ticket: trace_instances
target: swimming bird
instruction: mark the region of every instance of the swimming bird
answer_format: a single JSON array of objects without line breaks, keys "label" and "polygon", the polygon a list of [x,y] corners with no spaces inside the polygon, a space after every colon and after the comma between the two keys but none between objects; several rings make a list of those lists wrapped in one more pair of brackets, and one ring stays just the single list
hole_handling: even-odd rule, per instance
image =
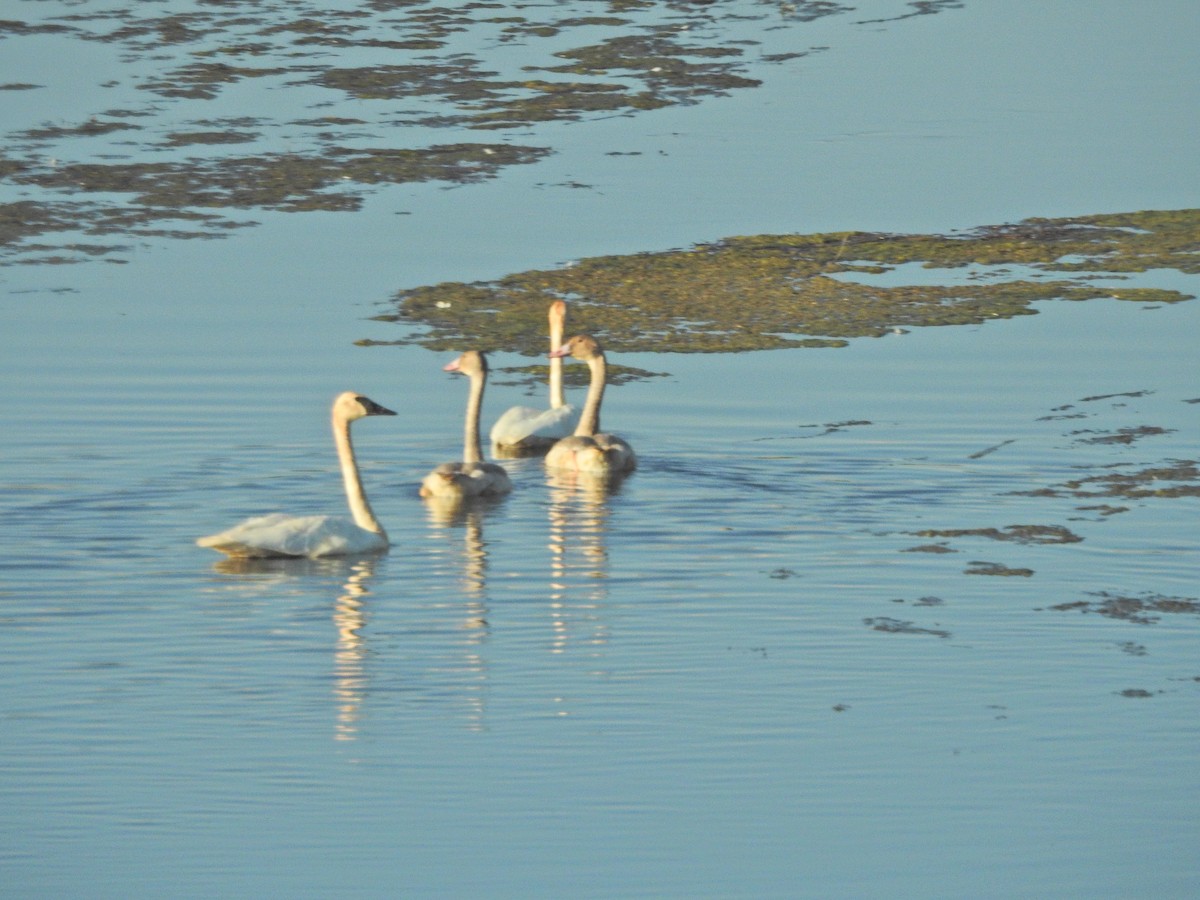
[{"label": "swimming bird", "polygon": [[442,464],[429,473],[423,481],[420,491],[421,497],[440,497],[465,498],[502,495],[512,490],[512,483],[505,469],[500,465],[483,461],[479,432],[479,421],[488,368],[485,355],[477,351],[466,351],[461,356],[444,367],[444,371],[459,372],[469,377],[470,383],[465,419],[463,461]]},{"label": "swimming bird", "polygon": [[593,336],[577,335],[550,354],[559,358],[569,355],[586,363],[590,370],[589,388],[581,416],[573,435],[561,439],[550,448],[545,461],[548,467],[598,474],[613,474],[629,472],[636,468],[637,460],[632,447],[624,440],[612,434],[600,432],[600,412],[606,380],[606,358],[602,348]]},{"label": "swimming bird", "polygon": [[196,542],[200,547],[209,547],[234,558],[316,557],[358,555],[385,551],[388,546],[388,537],[371,509],[362,484],[350,436],[350,423],[366,416],[396,415],[396,413],[355,392],[343,392],[336,397],[332,406],[332,427],[346,494],[352,518],[319,515],[295,516],[278,513],[251,518],[221,533],[199,538]]},{"label": "swimming bird", "polygon": [[[559,439],[573,434],[581,413],[578,407],[566,403],[563,390],[562,359],[552,356],[549,365],[549,381],[550,409],[542,409],[526,406],[512,406],[495,422],[488,436],[497,452],[504,455],[524,455],[545,451]],[[550,304],[548,315],[551,351],[556,350],[563,342],[566,303],[560,299]]]}]

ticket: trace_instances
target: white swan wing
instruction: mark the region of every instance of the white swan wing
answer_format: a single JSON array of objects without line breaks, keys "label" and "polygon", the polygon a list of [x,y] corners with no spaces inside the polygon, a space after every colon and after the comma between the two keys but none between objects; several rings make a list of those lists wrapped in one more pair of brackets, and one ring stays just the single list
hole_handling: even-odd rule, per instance
[{"label": "white swan wing", "polygon": [[340,556],[374,552],[387,548],[387,541],[383,535],[363,529],[347,518],[330,516],[292,516],[278,513],[251,518],[223,532],[197,539],[198,546],[215,549],[230,556],[247,558]]},{"label": "white swan wing", "polygon": [[504,445],[517,443],[529,433],[528,424],[539,416],[543,410],[526,406],[514,406],[505,411],[494,424],[489,433],[489,437],[492,443]]},{"label": "white swan wing", "polygon": [[510,408],[499,418],[490,431],[490,438],[493,444],[504,446],[517,446],[531,442],[552,442],[572,434],[580,418],[580,410],[571,404],[555,408],[543,409],[521,406]]}]

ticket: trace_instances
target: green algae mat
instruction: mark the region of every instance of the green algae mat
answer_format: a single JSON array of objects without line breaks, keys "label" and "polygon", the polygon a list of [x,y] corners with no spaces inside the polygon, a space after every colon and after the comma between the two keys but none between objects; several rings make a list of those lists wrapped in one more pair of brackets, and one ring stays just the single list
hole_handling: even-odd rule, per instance
[{"label": "green algae mat", "polygon": [[[806,235],[739,236],[682,250],[589,258],[551,270],[532,270],[478,283],[450,282],[401,290],[394,298],[395,311],[376,318],[418,327],[394,342],[364,341],[360,344],[415,343],[437,351],[468,347],[538,356],[546,351],[546,307],[559,297],[570,302],[569,332],[594,332],[612,352],[733,352],[791,347],[844,346],[850,338],[876,336],[911,327],[968,324],[1035,313],[1036,301],[1112,298],[1152,305],[1192,300],[1192,295],[1165,288],[1119,284],[1151,270],[1200,271],[1200,210],[1153,211],[1025,221],[941,236],[852,232]],[[909,277],[909,265],[920,269],[920,278]]]}]

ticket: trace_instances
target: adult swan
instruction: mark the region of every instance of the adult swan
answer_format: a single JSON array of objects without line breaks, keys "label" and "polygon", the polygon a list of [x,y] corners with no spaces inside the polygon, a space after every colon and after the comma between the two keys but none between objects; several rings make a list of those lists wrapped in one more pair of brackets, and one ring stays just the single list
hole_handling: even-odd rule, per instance
[{"label": "adult swan", "polygon": [[[547,410],[524,406],[510,407],[494,424],[488,435],[497,455],[508,456],[531,455],[545,451],[558,440],[572,434],[580,416],[579,408],[565,403],[563,386],[562,359],[551,355],[549,366],[549,384],[550,406]],[[557,350],[563,342],[566,302],[557,299],[549,306],[548,317],[551,352]]]},{"label": "adult swan", "polygon": [[350,423],[362,417],[397,414],[362,395],[345,391],[335,399],[332,408],[332,427],[348,503],[353,519],[333,516],[292,516],[278,513],[251,518],[223,532],[198,539],[196,543],[236,558],[288,558],[358,555],[385,551],[388,546],[388,537],[370,507],[363,488],[350,437]]}]

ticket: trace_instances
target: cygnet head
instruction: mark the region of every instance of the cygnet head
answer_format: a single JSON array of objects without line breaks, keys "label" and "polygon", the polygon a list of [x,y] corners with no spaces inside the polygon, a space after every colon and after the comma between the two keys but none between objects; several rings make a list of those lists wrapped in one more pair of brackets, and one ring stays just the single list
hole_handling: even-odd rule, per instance
[{"label": "cygnet head", "polygon": [[388,415],[396,415],[395,412],[380,405],[365,396],[352,391],[347,391],[338,395],[333,404],[333,411],[335,416],[345,421],[353,421],[367,416]]},{"label": "cygnet head", "polygon": [[570,339],[559,348],[549,353],[550,358],[570,356],[583,361],[602,355],[602,349],[594,337],[587,335],[576,335]]},{"label": "cygnet head", "polygon": [[487,373],[488,369],[486,358],[482,352],[471,350],[463,353],[456,359],[444,366],[443,370],[449,372],[458,372],[468,376]]},{"label": "cygnet head", "polygon": [[552,322],[556,322],[561,325],[565,318],[566,314],[566,303],[562,300],[556,300],[549,306],[549,318]]}]

